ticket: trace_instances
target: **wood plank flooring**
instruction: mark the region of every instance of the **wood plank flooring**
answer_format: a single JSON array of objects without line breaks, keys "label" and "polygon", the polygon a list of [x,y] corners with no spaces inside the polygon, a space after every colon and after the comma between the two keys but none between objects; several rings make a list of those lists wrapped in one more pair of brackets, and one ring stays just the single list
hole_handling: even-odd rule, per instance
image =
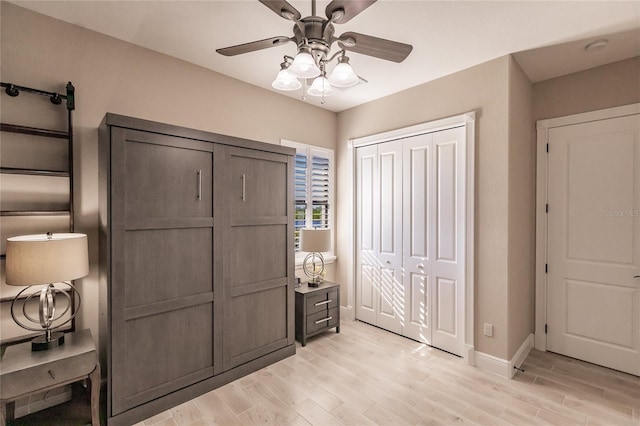
[{"label": "wood plank flooring", "polygon": [[296,355],[144,421],[135,426],[202,425],[434,425],[467,424],[496,425],[640,425],[640,378],[558,355],[532,350],[522,367],[525,371],[510,380],[467,366],[464,360],[443,352],[359,322],[343,320],[340,333],[329,332],[309,340],[306,347],[298,346]]}]

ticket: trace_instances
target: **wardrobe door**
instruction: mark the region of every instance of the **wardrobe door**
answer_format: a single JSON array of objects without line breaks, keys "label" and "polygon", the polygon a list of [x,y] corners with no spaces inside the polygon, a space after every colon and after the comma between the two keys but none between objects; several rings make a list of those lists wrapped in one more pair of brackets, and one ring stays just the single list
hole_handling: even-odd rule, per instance
[{"label": "wardrobe door", "polygon": [[213,247],[214,243],[212,181],[213,171],[213,144],[157,134],[112,127],[111,136],[111,185],[112,273],[111,304],[112,362],[110,376],[111,384],[112,416],[214,375]]},{"label": "wardrobe door", "polygon": [[229,369],[281,348],[294,342],[293,235],[293,157],[284,155],[228,146],[219,146],[224,155],[216,155],[215,200],[224,207],[223,297],[224,301],[223,340],[223,362],[225,370]]}]

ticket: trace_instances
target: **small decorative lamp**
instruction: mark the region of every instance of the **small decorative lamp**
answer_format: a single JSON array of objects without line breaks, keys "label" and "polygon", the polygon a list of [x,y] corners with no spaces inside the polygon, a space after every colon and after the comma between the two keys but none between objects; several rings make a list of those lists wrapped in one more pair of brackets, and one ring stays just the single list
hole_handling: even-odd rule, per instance
[{"label": "small decorative lamp", "polygon": [[325,267],[324,259],[322,253],[330,250],[331,246],[331,234],[329,229],[314,229],[302,228],[300,236],[300,250],[309,253],[304,260],[303,269],[306,275],[311,279],[307,284],[311,287],[318,287],[323,280],[322,277]]},{"label": "small decorative lamp", "polygon": [[[37,336],[32,342],[32,351],[46,350],[64,344],[64,334],[60,332],[53,332],[72,320],[77,309],[66,320],[59,322],[73,305],[69,290],[78,295],[78,308],[81,302],[80,296],[70,281],[87,275],[89,271],[87,235],[78,233],[54,233],[19,236],[7,239],[6,254],[6,284],[17,286],[29,286],[18,292],[11,305],[11,315],[15,322],[21,327],[31,331],[45,331],[44,335]],[[15,306],[21,295],[35,285],[45,284],[45,286],[22,299],[22,314],[30,323],[39,324],[41,328],[35,328],[20,321],[15,314]],[[27,303],[39,294],[39,321],[27,312]],[[60,293],[66,297],[68,301],[66,308],[56,316],[55,301],[55,293]],[[68,290],[57,288],[52,284],[61,282],[69,286]]]}]

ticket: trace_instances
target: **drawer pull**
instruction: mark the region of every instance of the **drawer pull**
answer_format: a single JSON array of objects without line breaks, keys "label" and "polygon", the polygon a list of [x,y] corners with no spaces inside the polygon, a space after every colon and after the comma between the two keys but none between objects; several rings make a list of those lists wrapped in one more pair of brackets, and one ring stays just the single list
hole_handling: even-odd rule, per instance
[{"label": "drawer pull", "polygon": [[245,202],[246,200],[246,175],[244,174],[242,174],[242,202]]},{"label": "drawer pull", "polygon": [[333,301],[330,298],[329,300],[318,302],[313,305],[315,306],[319,306],[327,304]]},{"label": "drawer pull", "polygon": [[333,318],[332,317],[328,317],[320,320],[315,321],[315,324],[320,324],[320,323],[329,321]]},{"label": "drawer pull", "polygon": [[201,200],[202,198],[202,172],[203,171],[199,170],[195,173],[197,173],[197,187],[196,200]]},{"label": "drawer pull", "polygon": [[55,380],[56,378],[54,372],[52,370],[48,370],[49,375]]}]

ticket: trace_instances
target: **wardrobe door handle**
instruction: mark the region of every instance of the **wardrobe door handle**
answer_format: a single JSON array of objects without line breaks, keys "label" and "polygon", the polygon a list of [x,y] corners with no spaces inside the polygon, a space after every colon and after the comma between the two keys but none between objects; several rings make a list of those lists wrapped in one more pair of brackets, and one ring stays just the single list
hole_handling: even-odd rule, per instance
[{"label": "wardrobe door handle", "polygon": [[196,198],[197,200],[201,200],[202,196],[202,172],[203,171],[199,170],[197,172],[197,191]]},{"label": "wardrobe door handle", "polygon": [[245,202],[246,200],[246,175],[244,174],[242,174],[242,201]]}]

